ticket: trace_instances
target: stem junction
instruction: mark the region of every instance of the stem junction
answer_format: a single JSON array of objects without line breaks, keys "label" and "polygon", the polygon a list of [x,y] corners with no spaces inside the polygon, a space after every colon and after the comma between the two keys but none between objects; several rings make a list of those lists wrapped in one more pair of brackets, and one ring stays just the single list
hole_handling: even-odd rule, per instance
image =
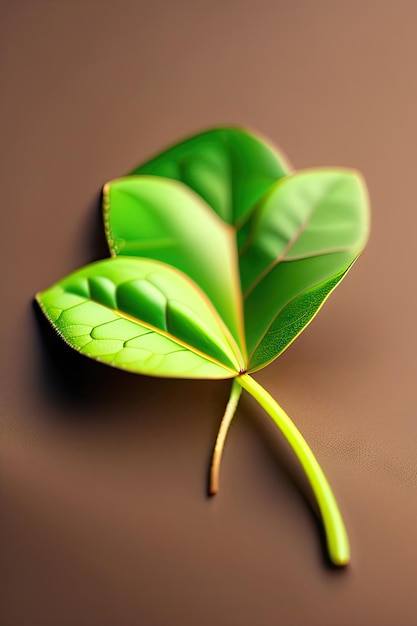
[{"label": "stem junction", "polygon": [[300,432],[286,413],[265,389],[250,376],[245,373],[234,379],[229,400],[219,430],[214,450],[210,474],[210,493],[214,494],[218,492],[219,475],[222,453],[226,436],[233,417],[243,388],[257,400],[278,427],[294,452],[306,475],[316,499],[325,530],[328,553],[333,564],[340,566],[347,565],[350,559],[350,553],[349,542],[346,530],[340,511],[333,493],[325,475],[309,446]]}]

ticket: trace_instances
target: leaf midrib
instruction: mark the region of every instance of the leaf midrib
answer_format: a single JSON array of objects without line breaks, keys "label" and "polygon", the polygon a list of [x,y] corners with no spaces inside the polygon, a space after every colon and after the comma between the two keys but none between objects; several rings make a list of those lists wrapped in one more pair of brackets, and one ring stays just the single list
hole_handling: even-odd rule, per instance
[{"label": "leaf midrib", "polygon": [[[180,181],[149,174],[134,174],[132,178],[164,179],[175,185],[185,188],[190,195],[194,196],[205,212],[218,221],[219,226],[228,234],[233,245],[234,266],[233,271],[233,296],[236,302],[237,316],[237,327],[239,343],[238,343],[210,297],[190,276],[175,266],[161,261],[157,261],[180,272],[199,289],[204,296],[224,333],[226,333],[229,346],[238,362],[240,360],[246,369],[248,362],[245,327],[244,322],[244,305],[242,292],[237,244],[237,228],[234,223],[229,223],[222,219],[208,202],[188,185]],[[110,222],[111,203],[110,192],[112,185],[124,180],[123,176],[111,180],[104,185],[102,206],[106,237],[111,256],[115,259],[119,257],[115,249],[115,241]],[[126,194],[136,199],[135,195],[129,190],[123,190]],[[175,241],[174,247],[180,245]],[[224,143],[225,149],[228,149],[227,144]]]},{"label": "leaf midrib", "polygon": [[[230,372],[237,374],[237,371],[217,359],[182,340],[167,331],[165,331],[151,324],[122,311],[114,308],[102,303],[92,297],[85,298],[86,302],[91,301],[113,312],[117,316],[121,317],[140,325],[152,331],[169,339],[178,345],[183,347]],[[79,306],[84,303],[80,303],[64,309],[67,311],[77,306]],[[70,293],[74,293],[74,295],[79,295],[77,292],[63,289],[64,292]]]},{"label": "leaf midrib", "polygon": [[[287,252],[289,252],[295,243],[307,227],[314,214],[318,208],[319,203],[315,203],[312,207],[300,225],[281,252],[257,277],[246,290],[243,295],[243,302],[256,287],[270,272],[275,267],[282,262],[298,259],[311,258],[317,256],[321,256],[330,253],[325,250],[320,250],[315,253],[308,254],[286,259]],[[259,215],[255,217],[255,221],[252,233],[249,236],[245,248],[250,247],[256,235],[256,228]],[[328,198],[340,184],[341,180],[336,180],[329,187],[327,191]],[[346,251],[355,247],[355,245],[343,247],[338,251]],[[285,178],[280,180],[277,186],[280,186],[285,183]],[[276,187],[271,193],[276,192]],[[260,207],[260,213],[261,211],[263,207]]]}]

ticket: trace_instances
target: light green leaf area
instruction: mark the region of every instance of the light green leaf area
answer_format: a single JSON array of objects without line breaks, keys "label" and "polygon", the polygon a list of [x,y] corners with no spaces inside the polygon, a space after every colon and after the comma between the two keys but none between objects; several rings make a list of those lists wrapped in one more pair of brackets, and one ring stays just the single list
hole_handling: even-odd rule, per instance
[{"label": "light green leaf area", "polygon": [[119,368],[155,376],[222,379],[236,376],[243,365],[242,357],[226,327],[207,298],[193,282],[177,270],[156,261],[130,258],[115,258],[94,263],[75,272],[52,287],[37,295],[37,299],[45,315],[67,343],[85,355]]},{"label": "light green leaf area", "polygon": [[112,255],[135,256],[150,258],[166,263],[182,271],[200,286],[211,301],[229,329],[241,352],[245,352],[241,294],[234,228],[220,219],[200,196],[176,181],[148,176],[137,176],[111,181],[105,185],[103,192],[103,209],[106,235]]},{"label": "light green leaf area", "polygon": [[315,315],[329,294],[340,281],[363,248],[367,238],[369,225],[367,194],[362,180],[355,172],[347,170],[313,170],[298,173],[279,182],[275,187],[259,204],[253,214],[252,225],[246,245],[240,255],[240,272],[244,302],[245,331],[249,358],[249,369],[259,369],[278,356],[296,337]]},{"label": "light green leaf area", "polygon": [[131,175],[151,175],[178,180],[200,195],[225,222],[236,225],[244,219],[245,215],[271,186],[290,171],[290,167],[281,153],[266,141],[255,134],[239,128],[216,128],[194,136],[170,148],[134,170]]}]

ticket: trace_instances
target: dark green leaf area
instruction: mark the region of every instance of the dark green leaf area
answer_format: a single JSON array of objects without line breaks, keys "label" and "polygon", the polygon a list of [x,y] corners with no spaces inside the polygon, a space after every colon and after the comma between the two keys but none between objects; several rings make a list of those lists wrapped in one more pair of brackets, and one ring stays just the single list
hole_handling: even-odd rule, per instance
[{"label": "dark green leaf area", "polygon": [[168,331],[166,315],[167,299],[163,292],[150,282],[150,279],[142,278],[143,279],[132,280],[118,285],[117,290],[116,307],[122,312],[126,313],[143,322],[151,324],[164,331]]},{"label": "dark green leaf area", "polygon": [[260,341],[251,358],[249,371],[255,371],[263,367],[276,358],[291,344],[314,317],[332,291],[342,279],[346,271],[321,283],[297,296],[286,305],[282,309]]},{"label": "dark green leaf area", "polygon": [[74,273],[37,297],[44,312],[58,331],[69,344],[87,355],[125,369],[162,376],[175,376],[197,378],[226,378],[235,375],[241,366],[241,355],[235,353],[230,343],[230,336],[205,296],[189,279],[176,270],[158,262],[141,259],[117,258],[94,263]]},{"label": "dark green leaf area", "polygon": [[190,138],[170,148],[151,160],[135,169],[131,174],[150,175],[175,179],[183,183],[199,194],[225,222],[236,225],[273,184],[288,173],[289,167],[282,155],[274,148],[254,134],[239,128],[219,128],[210,130]]},{"label": "dark green leaf area", "polygon": [[[341,273],[349,267],[353,260],[349,252],[341,252],[330,255],[323,255],[276,265],[254,289],[247,297],[245,301],[245,313],[248,353],[252,356],[272,324],[279,325],[283,309],[296,297]],[[249,366],[251,367],[251,356],[249,356]]]}]

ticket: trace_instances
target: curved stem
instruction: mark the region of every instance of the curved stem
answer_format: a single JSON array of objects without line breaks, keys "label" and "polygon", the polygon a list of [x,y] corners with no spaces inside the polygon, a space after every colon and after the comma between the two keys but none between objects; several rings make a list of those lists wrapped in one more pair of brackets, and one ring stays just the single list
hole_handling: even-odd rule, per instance
[{"label": "curved stem", "polygon": [[210,495],[214,495],[218,492],[219,486],[219,477],[222,454],[227,433],[236,410],[237,406],[242,391],[242,387],[234,378],[229,399],[220,425],[213,453],[210,474],[209,491]]},{"label": "curved stem", "polygon": [[252,378],[247,373],[234,379],[254,397],[269,415],[281,431],[296,455],[309,481],[317,501],[322,518],[325,531],[328,551],[330,559],[335,565],[342,566],[348,564],[350,557],[349,541],[343,520],[338,506],[330,486],[322,470],[309,446],[290,418],[266,390]]}]

